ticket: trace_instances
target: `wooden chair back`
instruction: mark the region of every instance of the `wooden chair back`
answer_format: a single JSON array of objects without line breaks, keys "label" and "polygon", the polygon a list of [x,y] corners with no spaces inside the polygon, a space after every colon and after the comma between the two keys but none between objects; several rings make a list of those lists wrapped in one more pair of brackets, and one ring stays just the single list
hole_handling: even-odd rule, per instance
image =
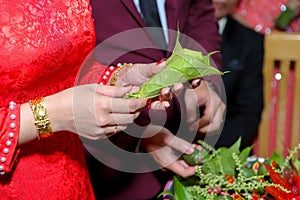
[{"label": "wooden chair back", "polygon": [[265,36],[265,42],[264,44],[265,50],[263,71],[264,81],[264,109],[259,130],[256,150],[256,154],[260,156],[270,156],[275,151],[280,154],[284,152],[284,156],[288,154],[288,150],[293,148],[299,143],[300,125],[300,33],[295,33],[275,32]]}]

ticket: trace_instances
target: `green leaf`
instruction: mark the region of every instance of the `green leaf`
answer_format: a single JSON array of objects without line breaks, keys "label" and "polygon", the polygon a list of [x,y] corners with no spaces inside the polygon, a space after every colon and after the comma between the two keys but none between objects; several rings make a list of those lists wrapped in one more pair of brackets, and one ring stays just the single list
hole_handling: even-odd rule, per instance
[{"label": "green leaf", "polygon": [[199,151],[198,149],[194,149],[194,153],[189,155],[185,154],[182,156],[185,161],[190,165],[198,165],[202,163],[203,163],[203,162],[205,158],[208,154],[208,152],[204,149],[203,149]]},{"label": "green leaf", "polygon": [[298,172],[300,172],[300,160],[296,159],[294,159],[294,164]]},{"label": "green leaf", "polygon": [[234,152],[235,148],[222,148],[222,150],[220,152],[220,163],[222,170],[222,174],[226,175],[227,174],[234,176],[235,174],[235,162],[232,156]]},{"label": "green leaf", "polygon": [[174,177],[174,196],[175,200],[188,200],[192,199],[192,195],[191,194],[185,187],[178,179],[175,175]]},{"label": "green leaf", "polygon": [[239,154],[240,152],[239,148],[240,150],[241,141],[241,137],[239,137],[237,141],[230,147],[230,150],[234,153]]},{"label": "green leaf", "polygon": [[235,161],[232,156],[234,152],[237,155],[241,154],[239,150],[241,142],[241,138],[240,138],[229,148],[223,147],[219,148],[219,152],[215,157],[210,160],[206,161],[204,161],[203,167],[202,169],[204,173],[211,173],[219,175],[224,175],[228,174],[234,176],[235,174]]},{"label": "green leaf", "polygon": [[247,147],[244,149],[242,151],[239,156],[239,158],[242,164],[246,164],[247,163],[247,159],[249,156],[252,149],[252,145],[251,147]]},{"label": "green leaf", "polygon": [[223,174],[221,170],[220,171],[219,158],[217,157],[215,158],[214,158],[208,161],[203,163],[202,169],[203,173],[207,174],[209,173],[218,175]]},{"label": "green leaf", "polygon": [[273,152],[273,153],[269,159],[275,161],[279,166],[283,166],[282,165],[284,162],[284,155],[280,155],[275,152]]},{"label": "green leaf", "polygon": [[192,80],[196,78],[201,78],[205,76],[214,75],[223,75],[224,73],[220,71],[216,68],[210,65],[210,56],[217,52],[212,52],[205,56],[200,52],[184,48],[180,45],[179,38],[180,34],[178,30],[178,34],[176,44],[172,54],[166,61],[167,65],[164,69],[152,77],[146,82],[141,86],[139,91],[128,95],[129,98],[151,98],[155,97],[159,95],[162,88],[171,86],[176,83],[180,83],[186,82]]},{"label": "green leaf", "polygon": [[242,170],[243,177],[244,176],[248,178],[255,176],[255,172],[251,169],[249,169],[245,167],[243,167]]},{"label": "green leaf", "polygon": [[170,190],[164,190],[164,191],[160,193],[157,197],[158,198],[159,198],[164,195],[168,195],[172,197],[174,196],[173,192]]}]

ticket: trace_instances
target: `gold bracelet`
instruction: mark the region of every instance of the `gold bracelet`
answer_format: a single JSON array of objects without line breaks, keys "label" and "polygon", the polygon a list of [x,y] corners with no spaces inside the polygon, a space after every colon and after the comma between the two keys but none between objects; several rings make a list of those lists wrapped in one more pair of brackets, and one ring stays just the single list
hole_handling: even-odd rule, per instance
[{"label": "gold bracelet", "polygon": [[121,65],[122,64],[118,64],[119,68],[116,70],[114,72],[111,77],[110,84],[111,86],[115,86],[118,78],[119,78],[118,75],[120,71],[124,68],[132,66],[132,63],[124,63]]},{"label": "gold bracelet", "polygon": [[30,106],[34,116],[35,124],[37,132],[37,135],[39,139],[42,138],[46,138],[52,135],[53,135],[53,133],[50,121],[47,113],[46,106],[45,102],[43,97],[40,97],[33,100],[30,100],[29,103]]}]

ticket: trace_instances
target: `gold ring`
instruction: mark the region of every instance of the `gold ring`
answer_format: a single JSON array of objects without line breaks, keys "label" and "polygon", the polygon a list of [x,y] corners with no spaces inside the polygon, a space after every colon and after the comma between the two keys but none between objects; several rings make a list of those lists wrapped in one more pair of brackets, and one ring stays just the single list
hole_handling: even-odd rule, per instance
[{"label": "gold ring", "polygon": [[115,125],[114,128],[114,134],[116,134],[117,133],[118,125]]}]

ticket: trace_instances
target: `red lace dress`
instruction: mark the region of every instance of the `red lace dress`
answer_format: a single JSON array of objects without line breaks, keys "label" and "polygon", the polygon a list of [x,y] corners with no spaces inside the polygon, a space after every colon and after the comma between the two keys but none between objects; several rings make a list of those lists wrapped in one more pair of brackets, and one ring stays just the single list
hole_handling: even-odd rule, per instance
[{"label": "red lace dress", "polygon": [[[249,27],[262,34],[270,34],[273,29],[275,25],[275,20],[286,7],[285,6],[289,0],[240,0],[237,5],[233,12],[234,17],[241,23]],[[289,25],[288,31],[296,32],[300,32],[300,18],[298,17],[291,21]]]},{"label": "red lace dress", "polygon": [[0,14],[0,124],[0,200],[10,199],[17,200],[22,199],[26,200],[59,199],[66,200],[73,199],[94,199],[94,197],[87,170],[81,142],[78,136],[72,133],[66,132],[55,133],[54,136],[41,140],[36,140],[19,147],[17,145],[20,121],[19,105],[33,98],[52,94],[74,85],[74,79],[82,62],[95,45],[95,36],[89,0],[7,0],[1,1]]}]

